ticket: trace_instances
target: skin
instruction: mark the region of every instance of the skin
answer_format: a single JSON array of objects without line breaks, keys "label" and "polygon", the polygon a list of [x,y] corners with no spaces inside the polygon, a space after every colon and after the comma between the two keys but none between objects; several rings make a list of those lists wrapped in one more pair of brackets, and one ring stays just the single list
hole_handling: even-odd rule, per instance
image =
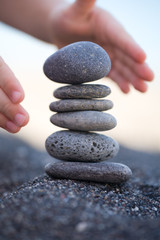
[{"label": "skin", "polygon": [[[76,41],[86,40],[94,42],[102,46],[110,56],[112,64],[112,68],[109,74],[110,78],[117,83],[120,88],[124,93],[128,93],[131,85],[137,90],[141,92],[147,92],[147,87],[146,82],[153,80],[154,76],[152,71],[145,62],[146,56],[145,52],[143,50],[125,30],[121,24],[108,12],[100,8],[95,5],[96,0],[76,0],[73,4],[69,4],[65,1],[61,0],[11,0],[0,0],[0,20],[37,38],[50,43],[54,44],[59,48]],[[0,56],[0,127],[3,128],[12,133],[16,133],[29,122],[29,114],[24,110],[20,104],[24,98],[24,92],[18,80],[2,58]]]}]

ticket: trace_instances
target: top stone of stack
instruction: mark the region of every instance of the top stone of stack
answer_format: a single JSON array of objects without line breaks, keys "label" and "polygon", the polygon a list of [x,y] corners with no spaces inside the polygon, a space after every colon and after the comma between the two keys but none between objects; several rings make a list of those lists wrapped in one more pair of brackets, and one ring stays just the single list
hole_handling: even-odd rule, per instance
[{"label": "top stone of stack", "polygon": [[98,45],[92,42],[84,41],[80,42],[77,42],[69,45],[61,49],[49,57],[46,61],[44,65],[44,72],[47,77],[53,81],[61,83],[72,84],[79,84],[83,83],[97,80],[102,78],[108,74],[111,68],[111,64],[110,59],[108,55],[104,49]]}]

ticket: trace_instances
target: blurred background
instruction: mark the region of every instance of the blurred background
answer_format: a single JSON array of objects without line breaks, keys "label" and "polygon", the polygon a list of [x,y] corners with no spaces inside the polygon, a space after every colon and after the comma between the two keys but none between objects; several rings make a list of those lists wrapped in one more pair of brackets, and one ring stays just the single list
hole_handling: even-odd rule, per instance
[{"label": "blurred background", "polygon": [[[160,70],[159,66],[160,46],[160,34],[159,30],[160,18],[160,0],[137,0],[133,1],[123,0],[114,0],[110,1],[100,0],[96,4],[111,12],[123,25],[136,41],[140,44],[147,54],[147,62],[153,70],[155,74],[155,80],[149,84],[148,92],[144,94],[140,93],[133,89],[126,95],[122,93],[115,83],[106,78],[96,82],[108,85],[112,89],[112,93],[108,98],[114,102],[114,108],[108,112],[116,117],[118,124],[116,128],[108,132],[103,133],[114,138],[122,144],[126,146],[140,150],[151,151],[160,151],[160,109],[159,105],[160,99]],[[53,96],[53,91],[61,85],[52,82],[45,77],[42,70],[43,64],[47,57],[57,50],[54,46],[35,39],[0,22],[0,53],[3,58],[8,64],[15,74],[21,83],[25,91],[25,99],[22,105],[26,108],[30,115],[30,123],[14,136],[22,138],[34,146],[43,150],[45,139],[52,133],[60,129],[51,124],[49,119],[52,114],[49,110],[49,106],[50,102],[54,101]],[[3,130],[0,130],[0,133],[7,133]]]}]

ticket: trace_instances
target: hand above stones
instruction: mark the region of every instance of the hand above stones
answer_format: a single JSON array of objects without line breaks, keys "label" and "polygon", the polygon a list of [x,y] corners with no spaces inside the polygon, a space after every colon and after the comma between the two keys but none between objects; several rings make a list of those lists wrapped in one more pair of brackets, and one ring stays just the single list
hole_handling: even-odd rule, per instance
[{"label": "hand above stones", "polygon": [[145,62],[146,56],[145,52],[142,49],[134,40],[125,30],[119,22],[108,12],[102,9],[95,6],[95,0],[85,1],[87,0],[77,0],[71,5],[67,6],[62,4],[62,7],[52,16],[53,28],[53,34],[54,38],[52,41],[60,48],[66,45],[76,41],[85,40],[91,41],[97,43],[105,49],[109,55],[112,62],[112,67],[110,72],[108,76],[117,83],[120,88],[124,93],[128,93],[130,89],[130,86],[132,86],[136,89],[141,92],[145,92],[147,89],[146,81],[150,81],[153,80],[154,74]]}]

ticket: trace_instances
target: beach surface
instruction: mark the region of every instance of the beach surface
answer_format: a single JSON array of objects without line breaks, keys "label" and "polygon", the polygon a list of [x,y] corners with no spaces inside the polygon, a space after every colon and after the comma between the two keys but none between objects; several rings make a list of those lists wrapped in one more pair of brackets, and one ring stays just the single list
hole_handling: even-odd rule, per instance
[{"label": "beach surface", "polygon": [[160,163],[160,154],[152,154],[140,151],[137,151],[120,146],[119,154],[112,161],[123,163],[129,166],[133,170],[133,175],[131,179],[123,185],[94,183],[81,181],[76,181],[61,179],[50,179],[44,172],[44,165],[54,160],[45,152],[39,151],[30,146],[18,138],[5,136],[0,136],[0,162],[1,166],[0,173],[1,180],[0,185],[0,239],[6,240],[15,239],[61,239],[69,239],[82,240],[91,239],[95,240],[112,239],[116,240],[123,239],[150,239],[155,240],[160,239],[160,177],[159,173]]}]

